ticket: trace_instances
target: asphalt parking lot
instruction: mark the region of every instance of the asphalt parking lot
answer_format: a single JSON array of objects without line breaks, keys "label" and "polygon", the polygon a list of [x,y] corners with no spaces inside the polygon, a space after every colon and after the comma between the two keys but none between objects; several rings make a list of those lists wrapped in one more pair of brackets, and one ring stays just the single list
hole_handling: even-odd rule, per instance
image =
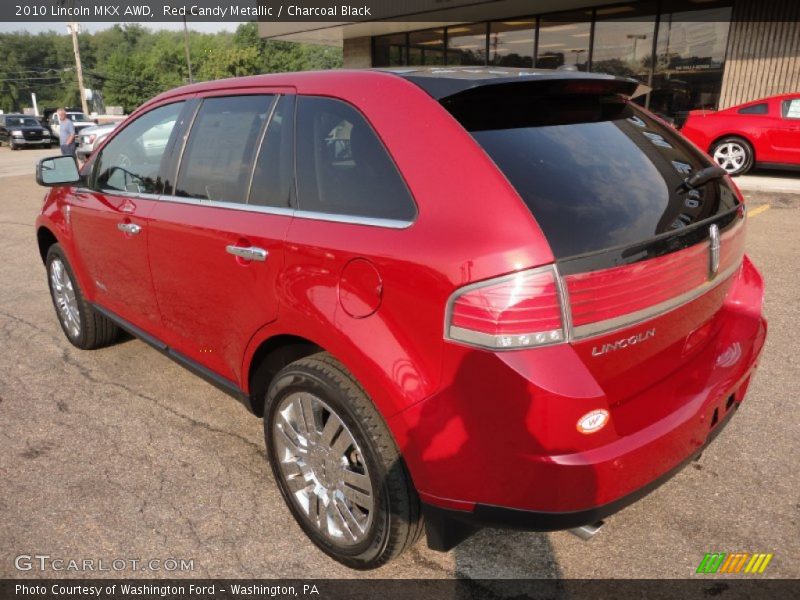
[{"label": "asphalt parking lot", "polygon": [[742,407],[729,426],[700,459],[654,493],[611,518],[598,536],[586,543],[565,532],[546,534],[485,530],[446,555],[428,550],[423,541],[400,559],[377,571],[362,573],[343,568],[315,549],[291,518],[280,497],[266,463],[261,422],[234,401],[137,340],[129,339],[106,349],[84,353],[72,347],[62,335],[48,295],[45,272],[38,255],[33,222],[45,191],[34,184],[32,163],[53,150],[12,152],[0,148],[0,495],[0,577],[83,576],[87,573],[16,570],[15,556],[36,553],[64,559],[192,559],[195,569],[184,572],[127,571],[94,575],[222,577],[535,578],[643,578],[692,577],[705,552],[774,552],[764,577],[800,577],[800,417],[800,356],[797,339],[800,299],[797,259],[800,254],[800,194],[746,191],[751,207],[747,248],[767,282],[766,311],[771,327],[759,372]]}]

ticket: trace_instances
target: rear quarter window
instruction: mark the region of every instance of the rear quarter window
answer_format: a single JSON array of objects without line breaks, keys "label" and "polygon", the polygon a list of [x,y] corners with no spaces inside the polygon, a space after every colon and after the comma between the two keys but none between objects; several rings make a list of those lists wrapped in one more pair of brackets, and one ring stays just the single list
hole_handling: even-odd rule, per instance
[{"label": "rear quarter window", "polygon": [[416,206],[405,183],[383,144],[364,117],[353,106],[331,98],[302,96],[298,98],[296,142],[298,206],[300,210],[335,215],[411,222],[416,216]]}]

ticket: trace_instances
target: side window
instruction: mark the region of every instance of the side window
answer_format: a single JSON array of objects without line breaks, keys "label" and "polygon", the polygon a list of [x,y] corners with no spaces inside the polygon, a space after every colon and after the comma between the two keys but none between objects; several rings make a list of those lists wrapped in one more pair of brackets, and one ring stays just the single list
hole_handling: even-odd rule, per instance
[{"label": "side window", "polygon": [[106,146],[96,160],[95,173],[95,188],[106,191],[122,191],[136,193],[161,193],[161,182],[158,178],[162,159],[173,129],[183,107],[183,101],[159,107],[145,114],[126,126]]},{"label": "side window", "polygon": [[738,109],[737,113],[740,114],[765,115],[768,114],[768,103],[760,103]]},{"label": "side window", "polygon": [[782,114],[784,118],[791,119],[800,119],[800,98],[795,98],[797,99],[786,100],[782,102]]},{"label": "side window", "polygon": [[319,97],[298,97],[296,140],[298,203],[301,210],[331,214],[410,221],[416,217],[416,207],[402,178],[383,145],[365,119],[350,105],[334,99]]},{"label": "side window", "polygon": [[195,119],[182,159],[176,186],[176,195],[206,200],[245,203],[254,157],[263,128],[275,97],[271,95],[219,97],[205,99]]},{"label": "side window", "polygon": [[267,129],[255,167],[248,204],[255,205],[286,208],[290,207],[290,198],[294,172],[293,153],[294,95],[280,97]]}]

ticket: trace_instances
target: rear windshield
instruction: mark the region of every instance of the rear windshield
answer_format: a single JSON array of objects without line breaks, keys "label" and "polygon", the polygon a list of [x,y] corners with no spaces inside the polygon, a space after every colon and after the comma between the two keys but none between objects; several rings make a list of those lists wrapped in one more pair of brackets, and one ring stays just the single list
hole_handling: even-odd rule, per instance
[{"label": "rear windshield", "polygon": [[738,202],[735,195],[722,180],[716,180],[691,191],[678,190],[688,174],[711,164],[669,126],[650,117],[636,106],[618,97],[580,96],[548,97],[516,97],[506,94],[487,103],[488,98],[446,99],[442,103],[467,129],[507,177],[537,220],[558,259],[638,244],[665,233],[676,231],[734,208]]}]

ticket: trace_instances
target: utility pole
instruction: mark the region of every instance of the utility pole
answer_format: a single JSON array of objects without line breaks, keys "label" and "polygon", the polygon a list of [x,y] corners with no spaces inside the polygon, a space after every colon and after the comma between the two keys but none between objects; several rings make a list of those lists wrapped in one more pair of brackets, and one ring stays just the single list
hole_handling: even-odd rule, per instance
[{"label": "utility pole", "polygon": [[188,29],[187,22],[185,14],[183,17],[184,31],[185,52],[186,56],[186,60],[188,69],[188,73],[189,83],[192,84],[193,82],[193,77],[191,60],[190,56],[189,41]]},{"label": "utility pole", "polygon": [[72,36],[73,46],[76,64],[76,69],[79,89],[82,109],[85,114],[89,114],[84,85],[81,59],[80,55],[78,39],[77,35],[79,30],[79,24],[75,22],[71,22],[66,25]]}]

